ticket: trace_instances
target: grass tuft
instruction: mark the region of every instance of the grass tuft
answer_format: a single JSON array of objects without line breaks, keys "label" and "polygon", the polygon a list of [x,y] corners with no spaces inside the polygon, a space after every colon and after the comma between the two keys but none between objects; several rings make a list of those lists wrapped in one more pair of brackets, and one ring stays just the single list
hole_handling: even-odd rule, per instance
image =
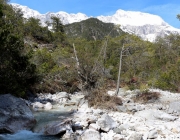
[{"label": "grass tuft", "polygon": [[146,90],[147,91],[142,91],[144,92],[139,93],[134,97],[134,101],[136,102],[140,102],[144,103],[153,102],[159,99],[160,97],[160,93],[158,92],[153,92]]},{"label": "grass tuft", "polygon": [[90,94],[86,96],[86,98],[88,101],[90,107],[92,107],[97,108],[110,110],[117,111],[117,107],[118,105],[122,105],[122,99],[116,96],[112,96],[108,95],[106,91],[104,90],[96,90],[94,91]]}]

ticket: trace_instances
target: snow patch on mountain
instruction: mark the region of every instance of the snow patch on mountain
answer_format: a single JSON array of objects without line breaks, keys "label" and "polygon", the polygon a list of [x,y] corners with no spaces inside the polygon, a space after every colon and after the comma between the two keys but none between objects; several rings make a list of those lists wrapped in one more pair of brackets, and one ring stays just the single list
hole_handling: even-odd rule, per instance
[{"label": "snow patch on mountain", "polygon": [[171,33],[180,33],[180,29],[177,29],[171,26],[167,23],[160,17],[159,16],[147,13],[138,12],[134,11],[126,11],[119,9],[121,10],[117,10],[117,11],[114,15],[110,16],[98,16],[97,18],[102,21],[106,23],[111,23],[120,24],[122,30],[132,34],[135,34],[144,39],[144,40],[153,41],[155,40],[157,36],[162,36],[168,35]]},{"label": "snow patch on mountain", "polygon": [[20,4],[11,3],[11,4],[13,7],[21,9],[23,13],[24,18],[28,18],[32,17],[40,19],[40,20],[43,26],[44,24],[45,26],[45,22],[47,21],[51,21],[51,16],[55,16],[60,18],[63,24],[70,24],[76,22],[80,22],[80,21],[88,19],[89,17],[82,13],[72,14],[74,13],[70,14],[63,11],[60,11],[56,13],[50,12],[45,13],[47,14],[40,14],[38,11],[34,10],[31,9],[26,6],[18,5]]},{"label": "snow patch on mountain", "polygon": [[124,26],[130,25],[133,26],[141,26],[149,24],[150,25],[159,25],[164,26],[162,25],[167,25],[167,23],[163,21],[163,19],[156,15],[154,15],[146,13],[139,12],[133,11],[125,11],[120,9],[118,10],[117,10],[115,14],[111,16],[98,16],[97,18],[105,22],[111,22],[116,24],[120,24]]},{"label": "snow patch on mountain", "polygon": [[[163,36],[168,35],[171,33],[180,33],[180,29],[175,28],[171,26],[167,23],[160,17],[156,15],[134,11],[125,11],[121,9],[117,10],[115,14],[111,16],[103,16],[103,15],[95,17],[102,21],[106,23],[110,23],[119,24],[122,26],[120,28],[124,31],[138,36],[145,40],[151,41],[155,40],[157,36]],[[45,14],[41,14],[37,11],[31,9],[26,6],[23,6],[18,4],[12,3],[13,7],[21,9],[23,13],[25,18],[29,18],[32,17],[40,19],[42,25],[45,25],[46,20],[47,21],[51,21],[51,16],[56,16],[60,18],[63,24],[68,24],[81,21],[89,18],[91,18],[86,15],[82,13],[72,14],[67,13],[62,11],[55,13],[49,12]]]},{"label": "snow patch on mountain", "polygon": [[23,14],[24,18],[37,17],[41,15],[38,11],[30,9],[29,7],[20,5],[19,4],[11,3],[11,4],[14,8],[21,9],[21,11],[22,11],[24,15]]}]

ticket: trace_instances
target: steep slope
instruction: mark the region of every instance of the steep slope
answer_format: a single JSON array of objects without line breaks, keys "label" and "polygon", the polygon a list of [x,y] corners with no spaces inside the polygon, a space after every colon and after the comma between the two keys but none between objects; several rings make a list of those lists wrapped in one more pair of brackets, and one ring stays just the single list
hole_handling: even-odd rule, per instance
[{"label": "steep slope", "polygon": [[[162,36],[167,35],[171,33],[180,33],[180,29],[177,29],[171,26],[167,23],[160,17],[159,16],[146,13],[131,11],[117,10],[117,11],[114,15],[110,16],[98,16],[97,18],[102,21],[106,23],[110,23],[119,24],[121,25],[121,29],[126,32],[135,34],[145,40],[153,41],[155,40],[157,36]],[[45,14],[41,14],[38,12],[27,7],[28,6],[24,6],[17,4],[12,4],[13,7],[20,8],[24,14],[25,19],[26,18],[33,17],[40,19],[40,20],[43,26],[45,23],[45,21],[50,21],[50,17],[54,15],[60,18],[63,24],[68,24],[76,22],[78,22],[91,18],[81,13],[73,14],[69,14],[65,12],[61,11],[56,13],[53,13],[49,12]]]},{"label": "steep slope", "polygon": [[65,31],[68,37],[72,37],[70,38],[76,37],[81,38],[85,38],[89,40],[96,39],[102,39],[106,36],[108,35],[112,37],[114,37],[119,36],[119,35],[124,33],[120,28],[116,29],[114,24],[112,23],[105,23],[101,21],[96,18],[89,18],[89,19],[81,21],[81,22],[72,23],[72,24],[65,25]]}]

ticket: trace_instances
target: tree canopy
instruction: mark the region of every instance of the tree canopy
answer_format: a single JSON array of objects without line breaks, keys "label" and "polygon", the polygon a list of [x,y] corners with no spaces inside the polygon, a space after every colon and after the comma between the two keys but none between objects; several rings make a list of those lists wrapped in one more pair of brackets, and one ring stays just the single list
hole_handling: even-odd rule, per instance
[{"label": "tree canopy", "polygon": [[[8,9],[11,9],[11,7],[5,3],[4,4],[1,0],[0,7],[0,43],[0,74],[0,85],[1,93],[11,93],[20,96],[24,96],[26,92],[35,81],[35,65],[31,64],[30,63],[29,61],[30,55],[24,53],[24,46],[23,37],[21,33],[16,31],[20,29],[18,29],[15,27],[21,25],[20,21],[22,21],[22,16],[17,16],[17,15],[16,11],[12,10],[5,11]],[[15,16],[17,18],[15,22],[14,20]]]}]

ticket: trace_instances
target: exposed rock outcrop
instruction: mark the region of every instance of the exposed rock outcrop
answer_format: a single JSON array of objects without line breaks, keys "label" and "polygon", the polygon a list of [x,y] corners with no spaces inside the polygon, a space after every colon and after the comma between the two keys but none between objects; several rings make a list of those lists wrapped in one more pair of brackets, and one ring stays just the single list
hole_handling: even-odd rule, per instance
[{"label": "exposed rock outcrop", "polygon": [[12,133],[16,132],[20,130],[28,130],[32,129],[32,128],[36,123],[36,121],[30,109],[26,104],[24,100],[13,96],[10,94],[6,94],[4,95],[0,95],[0,133],[9,132],[7,133]]}]

